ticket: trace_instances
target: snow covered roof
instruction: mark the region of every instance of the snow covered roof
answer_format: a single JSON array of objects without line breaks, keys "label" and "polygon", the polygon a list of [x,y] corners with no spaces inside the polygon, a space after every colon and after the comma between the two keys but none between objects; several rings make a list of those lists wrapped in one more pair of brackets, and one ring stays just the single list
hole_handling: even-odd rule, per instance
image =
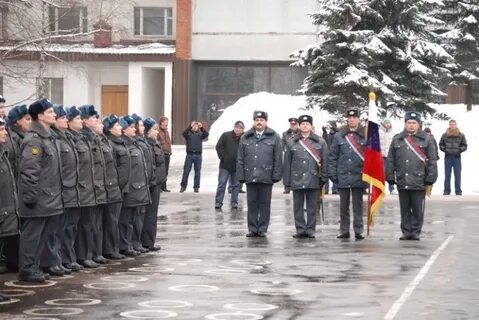
[{"label": "snow covered roof", "polygon": [[[116,44],[106,48],[97,48],[91,43],[84,44],[47,44],[45,48],[46,52],[69,53],[98,54],[105,55],[170,55],[176,53],[176,47],[167,45],[160,43],[152,43],[136,45],[122,45]],[[10,50],[26,52],[37,52],[41,50],[39,44],[29,44],[15,49],[16,46],[0,46],[0,51],[10,51]]]}]

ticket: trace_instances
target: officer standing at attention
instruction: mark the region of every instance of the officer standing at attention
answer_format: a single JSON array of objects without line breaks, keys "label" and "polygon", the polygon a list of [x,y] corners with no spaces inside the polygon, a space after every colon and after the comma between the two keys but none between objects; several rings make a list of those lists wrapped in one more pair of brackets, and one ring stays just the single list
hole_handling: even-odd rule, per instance
[{"label": "officer standing at attention", "polygon": [[[288,119],[289,124],[290,122],[290,126],[282,135],[282,141],[283,151],[286,151],[288,142],[291,139],[296,135],[300,133],[299,127],[298,124],[298,119],[294,117],[292,117]],[[291,188],[285,185],[283,194],[289,194],[291,190]]]},{"label": "officer standing at attention", "polygon": [[93,167],[94,177],[94,185],[96,204],[92,210],[92,260],[98,264],[105,264],[110,261],[102,256],[103,230],[103,214],[107,201],[107,195],[105,185],[105,161],[103,157],[103,153],[99,136],[96,133],[97,127],[101,124],[98,113],[93,105],[84,105],[79,108],[83,124],[83,128],[81,132],[86,138],[91,147],[94,169]]},{"label": "officer standing at attention", "polygon": [[[0,191],[0,212],[0,256],[2,253],[2,249],[3,245],[2,240],[6,237],[17,235],[19,230],[17,215],[18,207],[16,187],[15,179],[12,168],[7,157],[4,147],[7,140],[6,122],[0,117]],[[10,300],[10,298],[0,292],[0,303],[6,301]]]},{"label": "officer standing at attention", "polygon": [[95,268],[99,265],[92,260],[93,239],[92,224],[92,212],[96,204],[95,200],[94,179],[94,167],[92,153],[92,147],[87,138],[81,132],[83,126],[83,122],[80,115],[80,111],[77,107],[73,106],[66,109],[69,131],[75,144],[79,160],[79,177],[80,211],[80,218],[78,224],[77,235],[75,241],[76,262],[81,265],[88,268]]},{"label": "officer standing at attention", "polygon": [[[299,117],[299,133],[290,139],[287,143],[287,148],[284,157],[284,168],[283,181],[285,185],[293,190],[293,197],[294,215],[296,230],[295,238],[315,238],[316,224],[316,215],[318,211],[318,200],[321,188],[328,180],[327,173],[326,160],[328,152],[328,146],[322,137],[312,133],[313,118],[308,115],[303,115]],[[305,221],[305,213],[304,206],[306,200],[307,221]]]},{"label": "officer standing at attention", "polygon": [[437,181],[437,153],[433,139],[420,129],[421,119],[419,112],[407,112],[405,115],[405,126],[404,131],[394,136],[389,149],[386,179],[390,185],[397,184],[399,195],[401,218],[401,227],[402,235],[399,240],[420,240],[420,236],[422,229],[424,213],[425,190],[427,186],[431,186]]},{"label": "officer standing at attention", "polygon": [[247,237],[265,237],[269,226],[271,203],[271,199],[273,184],[280,181],[282,177],[282,162],[283,154],[280,136],[272,129],[267,126],[268,114],[263,111],[255,111],[253,115],[254,123],[253,128],[245,132],[240,140],[237,161],[237,178],[240,183],[246,183],[247,187],[248,223],[248,232]]},{"label": "officer standing at attention", "polygon": [[359,125],[359,110],[349,110],[347,113],[347,122],[346,126],[339,130],[334,136],[327,162],[328,175],[333,183],[337,183],[340,199],[340,232],[336,238],[345,239],[350,238],[350,199],[352,196],[353,218],[353,226],[356,240],[360,240],[364,239],[363,232],[363,192],[367,185],[362,179],[362,173],[364,157],[364,147],[366,143],[365,128]]},{"label": "officer standing at attention", "polygon": [[75,143],[71,134],[68,130],[68,121],[66,112],[63,106],[55,106],[54,110],[57,117],[56,122],[52,130],[55,137],[60,152],[63,201],[64,205],[64,213],[61,217],[57,231],[59,250],[57,250],[58,260],[57,266],[67,273],[69,270],[77,272],[81,269],[80,265],[76,263],[76,255],[74,247],[80,215],[80,198],[78,181],[79,165],[78,155],[75,148]]},{"label": "officer standing at attention", "polygon": [[46,278],[39,268],[39,260],[45,244],[52,235],[55,228],[58,224],[58,218],[63,212],[62,189],[60,159],[50,127],[55,124],[56,118],[52,104],[45,98],[32,103],[28,109],[33,121],[21,147],[19,167],[19,189],[18,194],[20,210],[20,215],[23,220],[20,240],[19,257],[19,273],[18,277],[19,281],[36,282],[44,282]]}]

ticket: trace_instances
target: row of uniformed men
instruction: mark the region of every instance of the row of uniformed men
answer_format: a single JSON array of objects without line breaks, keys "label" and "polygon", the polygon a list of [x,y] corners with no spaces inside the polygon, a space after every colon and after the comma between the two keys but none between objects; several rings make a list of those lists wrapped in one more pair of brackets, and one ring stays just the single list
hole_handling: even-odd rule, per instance
[{"label": "row of uniformed men", "polygon": [[[155,246],[157,213],[159,204],[160,188],[165,179],[164,155],[157,140],[158,125],[153,118],[143,119],[136,115],[119,117],[110,114],[101,121],[93,105],[74,107],[53,106],[46,98],[35,102],[29,106],[17,106],[10,111],[8,118],[10,135],[5,133],[5,138],[0,139],[1,191],[2,226],[0,230],[0,238],[17,233],[17,213],[21,219],[19,249],[19,281],[42,282],[48,279],[48,274],[58,276],[86,267],[95,268],[111,259],[120,259],[160,248]],[[32,117],[29,129],[22,132],[20,123],[24,117]],[[0,128],[6,132],[5,122],[1,121]]]}]

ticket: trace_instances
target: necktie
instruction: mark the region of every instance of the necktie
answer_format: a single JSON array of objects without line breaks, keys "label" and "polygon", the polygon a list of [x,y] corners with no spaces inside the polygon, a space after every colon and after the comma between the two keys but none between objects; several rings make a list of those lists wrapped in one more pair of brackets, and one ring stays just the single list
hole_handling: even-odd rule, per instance
[{"label": "necktie", "polygon": [[259,133],[256,134],[257,139],[260,139],[261,138],[261,134]]}]

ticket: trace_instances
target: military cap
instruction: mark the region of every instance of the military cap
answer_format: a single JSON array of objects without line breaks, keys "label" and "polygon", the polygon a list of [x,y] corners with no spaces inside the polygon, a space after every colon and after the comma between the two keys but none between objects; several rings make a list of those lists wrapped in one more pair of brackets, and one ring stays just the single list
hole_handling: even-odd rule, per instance
[{"label": "military cap", "polygon": [[72,106],[65,109],[66,113],[66,114],[68,121],[72,121],[75,118],[80,115],[80,111],[76,106]]},{"label": "military cap", "polygon": [[55,113],[58,118],[65,116],[66,116],[66,112],[63,106],[64,105],[57,105],[53,107]]},{"label": "military cap", "polygon": [[0,126],[5,126],[6,124],[5,120],[2,118],[0,118]]},{"label": "military cap", "polygon": [[136,124],[140,123],[138,122],[143,120],[140,116],[135,113],[134,113],[130,116],[134,119],[135,123]]},{"label": "military cap", "polygon": [[135,124],[135,120],[129,115],[126,115],[119,118],[119,123],[122,129],[124,129],[133,124]]},{"label": "military cap", "polygon": [[360,110],[354,109],[349,109],[346,114],[346,117],[355,116],[353,117],[358,117],[360,116],[359,111]]},{"label": "military cap", "polygon": [[0,103],[5,103],[6,102],[5,98],[1,95],[0,96]]},{"label": "military cap", "polygon": [[253,118],[254,121],[257,118],[262,118],[266,120],[266,121],[268,120],[268,116],[267,112],[261,111],[254,111]]},{"label": "military cap", "polygon": [[303,122],[309,122],[312,126],[313,124],[313,120],[312,116],[308,115],[303,115],[299,117],[299,124],[301,124]]},{"label": "military cap", "polygon": [[91,117],[97,117],[99,116],[97,111],[95,110],[95,106],[93,105],[83,105],[79,107],[80,115],[82,119],[87,119]]},{"label": "military cap", "polygon": [[420,113],[419,113],[415,111],[409,111],[408,113],[407,111],[404,118],[406,123],[409,120],[414,120],[418,122],[419,123],[421,123],[421,117]]},{"label": "military cap", "polygon": [[147,117],[147,118],[143,120],[143,122],[145,129],[145,134],[155,126],[156,122],[153,118],[149,117]]},{"label": "military cap", "polygon": [[12,125],[17,121],[21,119],[26,115],[28,114],[28,109],[26,105],[19,105],[14,107],[8,112],[7,121],[9,125]]},{"label": "military cap", "polygon": [[102,122],[103,124],[103,131],[106,133],[110,132],[110,131],[113,127],[119,120],[119,119],[116,115],[112,114],[108,115],[109,116],[104,117]]},{"label": "military cap", "polygon": [[244,129],[245,127],[244,123],[243,122],[238,120],[238,122],[237,120],[234,124],[234,127],[236,127]]},{"label": "military cap", "polygon": [[288,119],[288,122],[293,123],[293,122],[298,123],[299,123],[299,122],[298,118],[292,117]]},{"label": "military cap", "polygon": [[47,99],[41,99],[36,101],[29,105],[28,112],[32,117],[32,118],[37,119],[39,114],[44,112],[48,109],[53,107],[52,103]]}]

